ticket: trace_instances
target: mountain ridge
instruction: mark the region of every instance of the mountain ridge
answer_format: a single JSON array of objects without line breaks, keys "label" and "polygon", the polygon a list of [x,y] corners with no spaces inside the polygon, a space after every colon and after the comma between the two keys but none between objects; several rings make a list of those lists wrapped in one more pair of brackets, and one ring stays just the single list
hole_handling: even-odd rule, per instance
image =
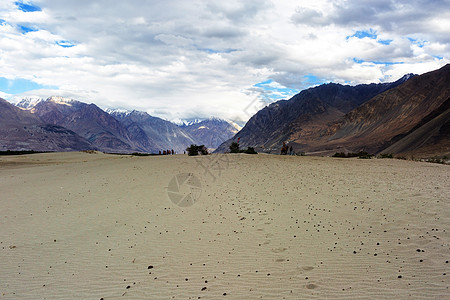
[{"label": "mountain ridge", "polygon": [[51,124],[47,124],[38,117],[27,110],[22,109],[13,105],[0,97],[0,151],[11,150],[59,151],[95,150],[96,149],[89,141],[72,131],[60,126]]},{"label": "mountain ridge", "polygon": [[329,122],[337,120],[344,115],[372,98],[378,94],[402,84],[404,81],[414,77],[411,73],[392,83],[370,84],[365,84],[354,86],[343,85],[334,83],[329,83],[304,90],[299,93],[288,100],[280,100],[265,107],[252,116],[242,130],[240,131],[231,139],[219,146],[216,152],[226,152],[232,141],[236,141],[239,137],[243,147],[253,146],[263,151],[274,149],[280,149],[283,142],[293,139],[299,139],[313,135],[320,128],[326,129]]},{"label": "mountain ridge", "polygon": [[[111,152],[154,152],[172,149],[181,154],[190,144],[204,144],[211,149],[217,148],[215,152],[227,152],[230,142],[239,140],[242,148],[249,146],[268,153],[278,153],[283,143],[287,143],[296,151],[319,155],[327,155],[343,151],[381,153],[391,150],[394,154],[425,155],[450,154],[449,129],[450,63],[440,69],[420,75],[407,74],[395,82],[352,86],[329,83],[304,90],[288,100],[279,100],[265,107],[252,116],[242,129],[237,132],[235,124],[218,118],[211,118],[178,125],[136,110],[107,109],[103,110],[94,104],[88,104],[77,100],[54,96],[44,99],[35,97],[25,98],[13,105],[5,100],[1,101],[0,122],[4,126],[0,134],[0,148],[13,147],[7,150],[38,150],[42,148],[68,151],[81,148],[74,144],[77,140],[83,148]],[[54,140],[61,137],[61,144]],[[27,143],[26,136],[32,137]]]}]

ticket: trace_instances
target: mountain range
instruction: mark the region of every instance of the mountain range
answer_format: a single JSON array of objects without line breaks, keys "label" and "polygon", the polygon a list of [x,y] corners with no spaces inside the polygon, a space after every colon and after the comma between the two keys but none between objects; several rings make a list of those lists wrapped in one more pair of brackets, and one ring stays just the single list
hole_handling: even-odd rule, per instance
[{"label": "mountain range", "polygon": [[60,126],[46,123],[37,116],[28,111],[19,108],[0,98],[0,151],[13,150],[25,150],[48,151],[72,151],[94,149],[89,141],[70,130]]},{"label": "mountain range", "polygon": [[296,151],[319,155],[329,155],[338,152],[353,152],[366,151],[370,153],[389,153],[399,155],[433,156],[434,155],[450,155],[450,124],[448,103],[450,95],[450,64],[439,69],[419,76],[409,74],[395,82],[391,83],[350,86],[331,83],[304,90],[290,99],[277,101],[257,112],[235,136],[218,147],[217,152],[226,152],[233,141],[240,141],[241,148],[251,146],[260,151],[271,153],[278,153],[285,142]]},{"label": "mountain range", "polygon": [[98,150],[106,152],[123,153],[139,152],[154,153],[165,150],[173,150],[180,154],[191,144],[203,145],[218,152],[228,152],[231,143],[239,141],[241,148],[254,147],[258,152],[279,153],[284,142],[298,152],[315,155],[329,155],[339,152],[354,152],[365,151],[373,154],[387,153],[403,156],[428,157],[450,155],[450,64],[440,69],[420,75],[408,74],[393,83],[367,84],[352,86],[330,83],[307,89],[289,99],[275,102],[258,111],[242,128],[231,122],[215,118],[187,123],[177,124],[152,116],[145,112],[113,109],[102,110],[97,105],[60,97],[23,99],[14,105],[0,98],[0,150],[72,151],[85,150]]},{"label": "mountain range", "polygon": [[[106,152],[123,153],[139,152],[156,153],[166,150],[173,150],[181,154],[190,144],[203,144],[210,149],[214,149],[221,143],[235,134],[237,130],[224,120],[212,119],[204,120],[191,126],[180,126],[165,120],[151,116],[145,112],[108,109],[104,111],[94,104],[89,104],[75,100],[61,97],[51,97],[47,99],[31,98],[22,99],[15,106],[5,100],[1,99],[0,132],[0,150],[70,151],[79,150],[98,150]],[[200,126],[202,130],[202,135],[196,135]],[[221,136],[217,138],[217,132],[221,132]]]}]

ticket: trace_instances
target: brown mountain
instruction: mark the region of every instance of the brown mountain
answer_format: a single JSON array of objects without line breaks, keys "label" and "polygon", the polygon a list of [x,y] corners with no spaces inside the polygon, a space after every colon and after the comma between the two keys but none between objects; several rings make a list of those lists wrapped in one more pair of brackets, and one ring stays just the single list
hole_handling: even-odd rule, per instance
[{"label": "brown mountain", "polygon": [[126,152],[145,151],[145,147],[137,142],[123,125],[114,118],[93,104],[89,104],[68,98],[53,96],[45,100],[41,99],[24,99],[16,105],[22,107],[37,116],[45,123],[62,126],[76,133],[85,138],[94,146],[99,150],[109,152]]},{"label": "brown mountain", "polygon": [[427,157],[439,155],[449,155],[449,121],[448,100],[450,96],[450,64],[438,70],[418,76],[407,75],[395,83],[384,85],[362,85],[354,87],[328,84],[303,91],[289,100],[278,101],[261,110],[248,121],[245,127],[231,139],[220,146],[217,152],[225,152],[231,142],[240,138],[241,147],[253,146],[260,151],[278,153],[284,141],[296,151],[319,155],[330,155],[336,152],[352,152],[365,151],[376,154],[382,152],[400,155],[408,154]]},{"label": "brown mountain", "polygon": [[40,119],[46,123],[53,124],[58,124],[66,117],[78,110],[86,106],[88,104],[78,101],[61,97],[51,97],[46,100],[38,102],[37,104],[30,108],[30,111],[40,117]]},{"label": "brown mountain", "polygon": [[96,147],[102,151],[113,152],[122,152],[145,151],[141,145],[136,144],[123,124],[107,113],[102,110],[94,104],[83,105],[82,108],[75,111],[64,118],[57,122],[57,124],[73,131],[87,139]]},{"label": "brown mountain", "polygon": [[402,138],[387,148],[382,151],[384,153],[395,153],[401,156],[429,157],[436,156],[450,156],[450,98],[448,98],[441,106],[423,119]]},{"label": "brown mountain", "polygon": [[[317,146],[332,148],[340,147],[355,151],[363,150],[373,153],[390,151],[395,154],[409,152],[421,153],[421,147],[428,147],[427,153],[439,154],[442,150],[442,142],[448,134],[448,108],[446,102],[450,96],[450,65],[446,65],[441,69],[412,78],[400,86],[380,94],[344,116],[341,120],[332,124],[330,128],[324,135]],[[436,151],[430,149],[436,143]],[[430,139],[431,135],[435,138]]]},{"label": "brown mountain", "polygon": [[30,112],[19,108],[0,98],[0,151],[11,150],[24,150],[47,151],[72,151],[94,149],[91,143],[72,131],[57,125],[46,124],[40,120],[40,118]]},{"label": "brown mountain", "polygon": [[[321,131],[326,130],[330,122],[337,121],[347,113],[379,94],[400,85],[413,76],[410,74],[393,83],[375,84],[365,84],[354,86],[349,86],[331,83],[308,89],[301,92],[288,100],[280,100],[262,109],[249,120],[242,130],[237,133],[234,137],[221,145],[215,152],[226,152],[230,144],[240,138],[241,147],[252,146],[259,150],[279,152],[283,142],[288,142],[298,151],[308,151],[319,141],[322,135]],[[324,147],[320,143],[319,148]]]}]

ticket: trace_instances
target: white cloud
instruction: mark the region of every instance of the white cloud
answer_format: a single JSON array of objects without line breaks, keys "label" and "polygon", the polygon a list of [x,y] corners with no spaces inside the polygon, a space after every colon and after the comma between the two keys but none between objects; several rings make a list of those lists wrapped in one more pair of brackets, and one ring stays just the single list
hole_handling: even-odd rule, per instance
[{"label": "white cloud", "polygon": [[12,97],[12,95],[7,93],[5,93],[1,91],[0,92],[0,98],[7,100],[10,100]]},{"label": "white cloud", "polygon": [[[119,1],[95,0],[81,3],[77,0],[58,1],[38,0],[30,2],[40,7],[42,11],[28,12],[19,11],[14,0],[5,0],[0,6],[0,46],[0,68],[4,78],[26,78],[42,85],[57,86],[58,90],[29,92],[38,93],[45,97],[54,94],[72,97],[104,107],[137,108],[167,119],[217,116],[229,118],[237,117],[248,118],[244,110],[254,99],[253,85],[271,78],[274,86],[302,89],[316,83],[309,80],[310,76],[323,80],[354,84],[394,80],[406,73],[421,73],[439,68],[450,61],[450,12],[448,1],[396,0],[371,1],[365,0],[330,1],[320,0],[306,0],[301,2],[260,0],[238,1],[177,1]],[[376,38],[350,37],[357,32],[370,32],[375,32]],[[37,31],[24,33],[21,25]],[[413,43],[412,38],[422,43]]]}]

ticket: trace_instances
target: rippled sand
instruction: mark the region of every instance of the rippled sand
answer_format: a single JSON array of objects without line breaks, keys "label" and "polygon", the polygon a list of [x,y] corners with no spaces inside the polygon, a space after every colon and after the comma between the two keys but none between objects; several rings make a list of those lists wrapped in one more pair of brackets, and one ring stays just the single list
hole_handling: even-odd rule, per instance
[{"label": "rippled sand", "polygon": [[79,153],[54,153],[0,158],[0,299],[325,299],[385,299],[400,298],[442,299],[449,296],[450,246],[450,166],[388,159],[365,160],[259,155],[216,155],[196,158],[183,155],[140,157]]}]

